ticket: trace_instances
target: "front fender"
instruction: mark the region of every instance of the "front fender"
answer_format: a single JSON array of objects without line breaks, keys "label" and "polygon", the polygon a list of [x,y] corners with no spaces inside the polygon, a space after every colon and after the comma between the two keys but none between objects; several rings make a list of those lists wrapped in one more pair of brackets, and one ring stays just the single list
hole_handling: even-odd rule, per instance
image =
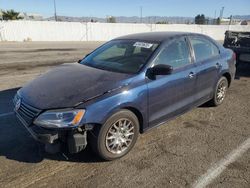
[{"label": "front fender", "polygon": [[143,130],[147,125],[147,110],[148,112],[147,105],[148,107],[147,100],[147,85],[143,84],[139,86],[131,89],[127,89],[125,87],[124,89],[120,91],[115,93],[111,93],[103,96],[99,99],[89,104],[83,104],[77,107],[78,108],[85,108],[86,110],[84,117],[82,120],[81,124],[104,124],[111,115],[117,112],[121,109],[128,108],[133,108],[140,112],[142,116],[144,122],[142,126]]}]

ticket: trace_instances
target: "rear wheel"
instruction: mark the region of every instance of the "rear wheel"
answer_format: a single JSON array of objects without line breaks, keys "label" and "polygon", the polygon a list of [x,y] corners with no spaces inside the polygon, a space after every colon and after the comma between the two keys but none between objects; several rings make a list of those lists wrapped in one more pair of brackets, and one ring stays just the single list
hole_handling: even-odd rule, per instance
[{"label": "rear wheel", "polygon": [[113,160],[122,157],[128,153],[132,149],[136,142],[139,132],[139,123],[137,118],[134,113],[128,110],[121,110],[110,117],[103,126],[96,127],[90,136],[91,138],[91,146],[96,153],[102,158],[106,160]]},{"label": "rear wheel", "polygon": [[214,94],[213,99],[210,101],[213,106],[217,106],[223,103],[224,99],[225,99],[228,88],[228,81],[224,76],[222,77],[218,80]]}]

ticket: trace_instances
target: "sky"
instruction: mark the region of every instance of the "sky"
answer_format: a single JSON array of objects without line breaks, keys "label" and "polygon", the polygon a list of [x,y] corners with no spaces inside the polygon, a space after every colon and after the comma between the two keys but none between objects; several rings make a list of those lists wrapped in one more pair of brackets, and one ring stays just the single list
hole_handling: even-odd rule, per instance
[{"label": "sky", "polygon": [[[224,17],[228,17],[231,15],[250,15],[250,0],[55,0],[57,8],[57,15],[79,17],[83,16],[104,17],[112,15],[113,16],[140,16],[140,7],[142,7],[142,16],[176,16],[193,17],[197,15],[202,13],[209,17],[215,17],[215,10],[218,18],[221,7],[225,6],[224,13]],[[53,16],[54,12],[54,0],[0,0],[0,9],[6,10],[7,9],[13,9],[20,12],[37,13],[41,14],[45,17]]]}]

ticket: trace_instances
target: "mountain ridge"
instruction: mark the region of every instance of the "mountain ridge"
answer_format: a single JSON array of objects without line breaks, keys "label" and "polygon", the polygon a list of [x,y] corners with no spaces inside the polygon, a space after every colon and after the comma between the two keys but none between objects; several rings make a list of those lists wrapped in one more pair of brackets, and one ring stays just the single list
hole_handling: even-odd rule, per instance
[{"label": "mountain ridge", "polygon": [[[115,16],[115,19],[117,23],[157,23],[162,22],[172,24],[190,24],[194,23],[194,17],[190,17],[172,16],[150,16],[139,18],[141,17],[135,16],[128,17],[126,16]],[[99,22],[103,23],[107,22],[107,18],[94,17],[88,16],[79,17],[65,16],[57,16],[57,18],[59,21],[78,22]],[[250,20],[250,15],[236,15],[232,17],[235,19],[246,20]],[[53,17],[49,17],[44,20],[55,20],[55,18]],[[209,19],[213,19],[214,18],[206,17]]]}]

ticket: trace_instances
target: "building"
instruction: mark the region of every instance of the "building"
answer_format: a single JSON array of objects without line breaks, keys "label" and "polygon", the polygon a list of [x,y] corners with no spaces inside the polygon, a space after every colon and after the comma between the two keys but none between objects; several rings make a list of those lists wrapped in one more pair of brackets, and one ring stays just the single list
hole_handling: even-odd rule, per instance
[{"label": "building", "polygon": [[[232,21],[230,18],[223,18],[220,20],[220,24],[223,25],[227,25],[232,24],[230,25],[238,25],[242,22],[241,21],[240,19],[236,19],[232,18]],[[231,20],[231,24],[230,21],[230,19]]]}]

